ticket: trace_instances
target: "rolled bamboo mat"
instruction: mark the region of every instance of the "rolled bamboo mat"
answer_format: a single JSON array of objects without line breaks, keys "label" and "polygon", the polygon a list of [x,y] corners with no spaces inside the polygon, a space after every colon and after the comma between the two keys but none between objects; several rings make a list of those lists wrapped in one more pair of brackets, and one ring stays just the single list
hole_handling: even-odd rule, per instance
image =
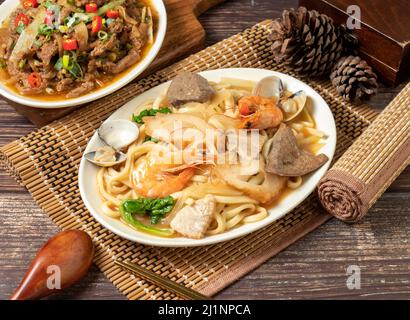
[{"label": "rolled bamboo mat", "polygon": [[[137,95],[172,78],[178,73],[184,70],[194,72],[220,68],[241,67],[251,67],[270,69],[294,75],[281,64],[276,64],[271,57],[270,44],[267,38],[270,21],[266,21],[238,34],[142,80],[128,85],[110,96],[80,109],[61,119],[1,148],[0,155],[7,170],[23,185],[27,188],[35,200],[57,225],[64,229],[82,229],[90,234],[96,246],[96,256],[94,262],[117,287],[125,295],[130,299],[178,299],[174,295],[145,281],[121,269],[114,264],[114,260],[128,260],[207,295],[213,295],[258,266],[268,259],[325,222],[331,217],[320,206],[317,195],[313,194],[294,210],[267,227],[244,237],[211,246],[191,248],[162,248],[146,246],[123,239],[102,227],[89,213],[82,202],[78,188],[78,166],[84,150],[91,136],[104,120],[125,103]],[[329,81],[302,79],[314,88],[326,100],[336,119],[338,139],[336,154],[337,159],[371,123],[378,114],[364,105],[353,106],[341,100]]]},{"label": "rolled bamboo mat", "polygon": [[362,218],[376,201],[398,176],[410,164],[410,82],[406,86],[369,127],[342,156],[321,180],[318,187],[320,201],[327,211],[339,219],[348,222],[354,223]]}]

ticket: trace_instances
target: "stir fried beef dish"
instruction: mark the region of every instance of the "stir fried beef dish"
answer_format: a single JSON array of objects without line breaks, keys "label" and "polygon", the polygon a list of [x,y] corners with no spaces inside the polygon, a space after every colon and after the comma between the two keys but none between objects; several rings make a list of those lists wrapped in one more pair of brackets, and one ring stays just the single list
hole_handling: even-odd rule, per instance
[{"label": "stir fried beef dish", "polygon": [[5,84],[13,87],[22,95],[60,95],[66,98],[74,98],[84,95],[105,85],[117,76],[141,60],[144,52],[154,41],[154,22],[152,9],[148,0],[22,0],[17,8],[0,28],[0,71]]}]

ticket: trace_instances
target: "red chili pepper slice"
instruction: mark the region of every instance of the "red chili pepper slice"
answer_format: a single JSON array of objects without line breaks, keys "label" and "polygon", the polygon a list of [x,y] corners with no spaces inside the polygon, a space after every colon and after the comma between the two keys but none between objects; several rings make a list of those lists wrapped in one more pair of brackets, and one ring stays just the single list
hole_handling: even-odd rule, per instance
[{"label": "red chili pepper slice", "polygon": [[91,28],[92,33],[96,34],[97,33],[102,29],[102,17],[100,16],[95,16],[93,17],[92,26],[92,30]]},{"label": "red chili pepper slice", "polygon": [[119,16],[119,12],[118,10],[114,10],[110,9],[112,10],[108,10],[106,14],[107,17],[113,19],[117,19]]},{"label": "red chili pepper slice", "polygon": [[37,73],[33,72],[35,73],[31,73],[28,77],[28,82],[31,88],[40,88],[42,84],[42,80],[41,76]]},{"label": "red chili pepper slice", "polygon": [[63,40],[63,49],[67,51],[76,50],[78,50],[78,44],[76,39],[67,39]]},{"label": "red chili pepper slice", "polygon": [[29,17],[28,17],[23,13],[19,13],[16,18],[14,23],[16,28],[19,27],[20,24],[29,25],[30,21]]},{"label": "red chili pepper slice", "polygon": [[52,25],[53,23],[54,17],[54,13],[52,11],[46,10],[46,14],[45,18],[44,23],[48,25]]},{"label": "red chili pepper slice", "polygon": [[89,3],[85,5],[85,9],[87,13],[97,13],[98,7],[96,3],[92,2],[90,3]]},{"label": "red chili pepper slice", "polygon": [[37,8],[39,5],[38,1],[36,0],[23,0],[21,1],[23,8],[28,9],[33,8]]}]

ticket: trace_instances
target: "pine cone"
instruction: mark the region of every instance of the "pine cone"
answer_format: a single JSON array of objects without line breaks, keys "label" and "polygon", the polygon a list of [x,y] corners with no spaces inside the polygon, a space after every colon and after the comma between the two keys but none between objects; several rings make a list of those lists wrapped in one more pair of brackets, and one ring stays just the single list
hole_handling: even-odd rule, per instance
[{"label": "pine cone", "polygon": [[376,75],[366,61],[357,56],[348,56],[340,59],[334,67],[333,71],[330,76],[332,83],[338,92],[345,100],[352,101],[358,99],[366,99],[377,92],[377,77]]},{"label": "pine cone", "polygon": [[269,36],[269,40],[273,41],[272,50],[275,56],[276,62],[283,62],[288,66],[300,74],[315,76],[329,74],[334,64],[349,50],[357,44],[357,40],[349,34],[348,29],[344,26],[335,26],[331,18],[314,10],[310,11],[303,7],[297,9],[283,10],[282,19],[274,20],[271,26],[272,31]]}]

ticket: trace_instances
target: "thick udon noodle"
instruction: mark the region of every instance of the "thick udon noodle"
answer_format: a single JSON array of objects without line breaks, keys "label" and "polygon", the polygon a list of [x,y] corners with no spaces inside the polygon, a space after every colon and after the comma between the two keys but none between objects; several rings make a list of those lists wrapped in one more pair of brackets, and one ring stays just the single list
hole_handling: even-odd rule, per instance
[{"label": "thick udon noodle", "polygon": [[[243,224],[256,222],[265,219],[268,215],[267,206],[248,196],[242,192],[227,184],[213,174],[212,166],[203,165],[198,169],[196,174],[182,191],[170,195],[177,200],[174,210],[161,222],[161,226],[169,226],[170,221],[183,206],[192,204],[196,200],[202,198],[209,194],[215,195],[216,203],[216,212],[206,234],[211,235],[220,234],[237,226]],[[101,168],[98,173],[97,182],[99,192],[103,203],[102,208],[103,213],[113,218],[122,219],[118,208],[123,199],[136,199],[140,197],[133,188],[133,173],[135,169],[153,150],[156,144],[152,142],[143,142],[146,136],[144,124],[140,128],[140,138],[128,148],[126,163],[116,168]],[[242,96],[251,95],[254,84],[253,82],[234,79],[222,79],[221,83],[211,83],[217,93],[211,102],[202,104],[198,103],[190,103],[179,109],[171,108],[174,114],[182,113],[194,115],[206,121],[211,127],[226,130],[231,124],[217,116],[221,114],[232,117],[237,116],[235,108],[235,101]],[[288,123],[294,132],[299,144],[315,154],[322,146],[321,139],[325,137],[316,127],[315,123],[306,107],[302,115],[292,122]],[[156,100],[146,102],[135,110],[135,115],[147,108],[157,109],[166,106],[165,94],[161,94]],[[265,143],[261,153],[264,159],[269,149],[269,145],[275,130],[268,129],[258,132]],[[286,185],[288,189],[296,189],[300,187],[303,181],[302,177],[288,178]],[[262,172],[249,178],[246,183],[257,186],[263,183],[264,176]]]}]

